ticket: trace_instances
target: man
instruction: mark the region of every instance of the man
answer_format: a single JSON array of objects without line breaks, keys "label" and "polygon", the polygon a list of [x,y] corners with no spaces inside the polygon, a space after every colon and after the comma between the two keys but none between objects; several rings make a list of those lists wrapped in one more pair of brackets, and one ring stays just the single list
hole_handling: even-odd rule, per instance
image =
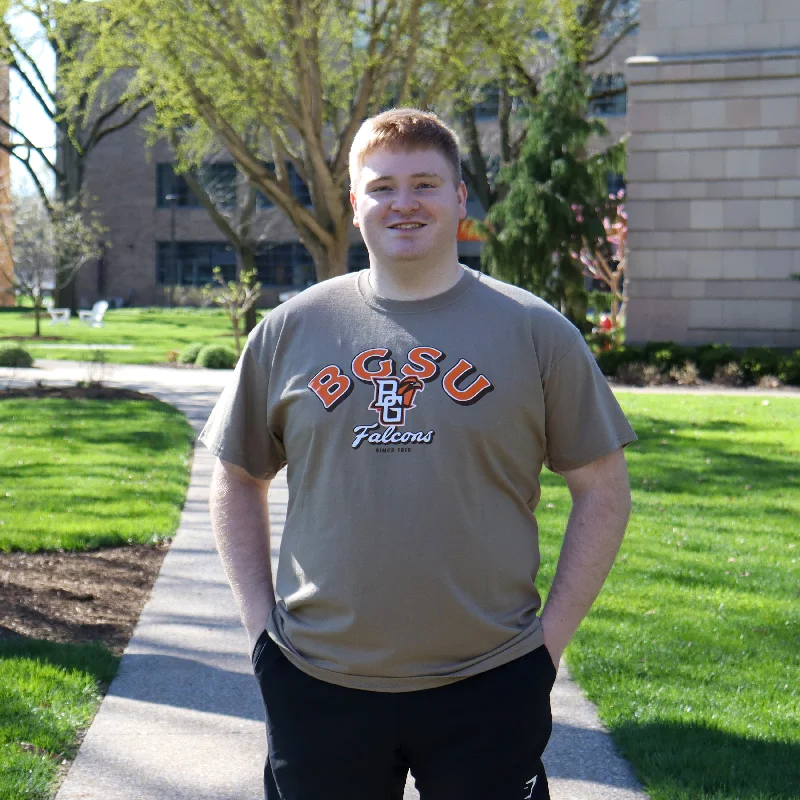
[{"label": "man", "polygon": [[[523,290],[496,281],[457,263],[457,226],[466,213],[457,137],[436,116],[411,109],[395,109],[364,122],[350,155],[351,204],[370,256],[370,269],[317,284],[275,310],[252,332],[233,377],[200,437],[218,457],[211,490],[212,520],[220,553],[243,618],[266,711],[268,750],[265,778],[266,800],[397,800],[410,768],[422,800],[529,800],[549,797],[541,756],[551,732],[549,696],[562,652],[597,595],[617,553],[631,507],[623,447],[636,438],[576,329],[549,305]],[[554,581],[544,611],[534,584],[540,560],[534,510],[540,498],[541,464],[564,475],[574,501]],[[268,481],[288,463],[289,499],[275,586],[271,580],[267,501]]]}]

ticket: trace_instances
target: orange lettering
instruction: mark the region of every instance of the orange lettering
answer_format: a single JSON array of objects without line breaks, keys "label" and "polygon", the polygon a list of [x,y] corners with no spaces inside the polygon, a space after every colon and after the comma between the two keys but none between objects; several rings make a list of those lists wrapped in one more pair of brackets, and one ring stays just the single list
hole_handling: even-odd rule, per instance
[{"label": "orange lettering", "polygon": [[434,380],[438,377],[440,369],[437,362],[442,360],[445,356],[444,352],[432,347],[416,347],[409,352],[407,358],[409,363],[404,366],[401,371],[402,375],[409,377],[415,377],[426,383]]},{"label": "orange lettering", "polygon": [[[388,357],[391,356],[391,351],[384,348],[372,348],[364,351],[354,358],[352,364],[352,372],[356,378],[365,383],[371,383],[373,377],[380,377],[385,378],[393,375],[394,369],[394,362]],[[367,366],[371,361],[376,359],[386,359],[379,362],[379,369],[376,371],[368,371]]]},{"label": "orange lettering", "polygon": [[467,387],[463,389],[458,388],[457,384],[476,371],[475,367],[465,359],[461,359],[444,377],[442,384],[444,391],[456,402],[462,405],[470,405],[475,403],[486,394],[492,391],[494,387],[484,375],[480,375]]},{"label": "orange lettering", "polygon": [[341,372],[337,365],[329,365],[318,372],[307,385],[321,401],[326,411],[330,412],[335,408],[349,395],[353,388],[353,383],[349,377]]}]

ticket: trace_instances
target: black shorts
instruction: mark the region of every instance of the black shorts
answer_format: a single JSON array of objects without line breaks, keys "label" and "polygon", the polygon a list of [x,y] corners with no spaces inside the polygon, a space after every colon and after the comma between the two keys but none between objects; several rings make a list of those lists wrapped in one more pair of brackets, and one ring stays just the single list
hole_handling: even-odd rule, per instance
[{"label": "black shorts", "polygon": [[265,705],[268,751],[264,774],[265,800],[402,800],[405,782],[410,769],[422,800],[548,800],[549,792],[541,756],[552,732],[550,693],[557,673],[548,652],[543,646],[509,663],[442,687],[397,693],[351,689],[315,679],[294,666],[264,631],[253,650],[254,669]]}]

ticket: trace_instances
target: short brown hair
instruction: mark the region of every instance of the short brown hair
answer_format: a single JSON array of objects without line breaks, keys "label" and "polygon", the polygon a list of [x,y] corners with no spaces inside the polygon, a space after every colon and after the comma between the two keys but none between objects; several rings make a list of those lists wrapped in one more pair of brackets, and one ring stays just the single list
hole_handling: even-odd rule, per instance
[{"label": "short brown hair", "polygon": [[376,148],[383,147],[410,150],[429,148],[437,149],[452,166],[456,186],[462,181],[459,142],[456,132],[448,126],[433,113],[411,108],[394,108],[365,120],[355,137],[350,151],[349,166],[351,185],[354,192],[358,175],[365,156]]}]

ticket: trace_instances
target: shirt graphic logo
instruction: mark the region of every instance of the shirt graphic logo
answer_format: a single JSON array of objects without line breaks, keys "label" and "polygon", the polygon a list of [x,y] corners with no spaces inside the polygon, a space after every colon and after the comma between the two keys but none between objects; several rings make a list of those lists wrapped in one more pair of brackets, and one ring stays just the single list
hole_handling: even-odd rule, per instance
[{"label": "shirt graphic logo", "polygon": [[[411,348],[398,375],[391,349],[380,347],[365,349],[353,358],[350,367],[353,378],[336,364],[327,364],[306,384],[322,404],[326,412],[332,412],[351,395],[357,381],[372,386],[373,396],[368,409],[378,414],[378,422],[355,426],[352,448],[357,449],[365,442],[376,445],[379,452],[395,452],[393,445],[428,444],[432,442],[435,431],[397,431],[406,425],[408,412],[415,408],[417,395],[424,390],[427,384],[437,381],[441,372],[440,364],[447,358],[444,352],[434,347],[422,346]],[[477,367],[462,357],[441,377],[441,388],[447,396],[459,406],[474,405],[495,388],[485,375],[477,374]],[[410,452],[410,448],[402,447],[398,452]]]},{"label": "shirt graphic logo", "polygon": [[402,379],[392,376],[383,378],[371,378],[375,388],[375,396],[368,408],[377,412],[380,424],[386,426],[396,426],[401,427],[405,425],[406,412],[416,407],[414,401],[416,394],[424,388],[422,381],[413,376],[406,377]]}]

